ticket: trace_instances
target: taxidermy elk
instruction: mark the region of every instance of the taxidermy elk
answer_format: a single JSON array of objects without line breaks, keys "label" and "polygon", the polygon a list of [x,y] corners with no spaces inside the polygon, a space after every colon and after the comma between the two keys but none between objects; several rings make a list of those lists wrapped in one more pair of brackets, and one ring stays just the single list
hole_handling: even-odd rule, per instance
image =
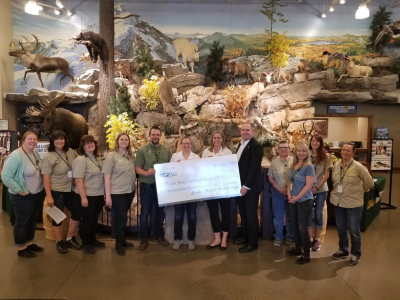
[{"label": "taxidermy elk", "polygon": [[231,85],[233,79],[235,82],[235,84],[237,84],[236,79],[235,77],[239,75],[247,75],[247,79],[246,84],[248,84],[250,77],[252,80],[254,84],[255,80],[250,73],[250,66],[246,63],[245,62],[241,63],[232,62],[224,61],[222,66],[227,68],[227,71],[230,75],[231,76],[229,84]]},{"label": "taxidermy elk", "polygon": [[59,80],[61,85],[63,80],[66,76],[69,76],[73,82],[75,77],[69,72],[69,63],[65,59],[58,57],[46,57],[36,54],[32,54],[38,47],[40,43],[38,38],[35,34],[31,34],[36,41],[36,45],[33,48],[32,44],[32,40],[28,37],[22,36],[29,45],[29,49],[25,49],[23,43],[21,39],[13,39],[10,44],[9,49],[9,55],[20,59],[22,63],[28,70],[25,71],[24,78],[24,82],[27,82],[26,77],[27,73],[36,72],[39,78],[42,87],[44,87],[41,77],[41,72],[52,73],[64,73],[64,76]]},{"label": "taxidermy elk", "polygon": [[29,107],[26,111],[26,114],[31,117],[36,116],[44,117],[45,119],[39,130],[39,136],[44,136],[50,134],[56,130],[60,130],[65,132],[68,138],[70,144],[70,148],[77,149],[79,145],[80,139],[82,136],[88,134],[88,125],[84,117],[63,108],[56,108],[57,105],[60,104],[65,97],[65,93],[57,96],[53,99],[43,104],[39,99],[38,101],[42,109],[37,109],[33,107]]}]

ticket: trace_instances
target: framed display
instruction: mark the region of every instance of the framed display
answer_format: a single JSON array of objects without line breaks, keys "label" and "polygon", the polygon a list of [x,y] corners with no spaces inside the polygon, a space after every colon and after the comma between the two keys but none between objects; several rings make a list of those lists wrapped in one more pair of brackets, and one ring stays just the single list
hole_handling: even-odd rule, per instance
[{"label": "framed display", "polygon": [[388,134],[389,128],[385,127],[377,127],[376,135],[377,139],[388,139]]},{"label": "framed display", "polygon": [[0,130],[9,130],[9,120],[7,119],[0,119]]},{"label": "framed display", "polygon": [[391,170],[392,168],[391,163],[392,163],[393,139],[372,139],[371,144],[371,170]]},{"label": "framed display", "polygon": [[313,120],[314,122],[315,130],[320,136],[325,138],[326,137],[328,136],[328,123],[329,119],[327,118],[314,118]]}]

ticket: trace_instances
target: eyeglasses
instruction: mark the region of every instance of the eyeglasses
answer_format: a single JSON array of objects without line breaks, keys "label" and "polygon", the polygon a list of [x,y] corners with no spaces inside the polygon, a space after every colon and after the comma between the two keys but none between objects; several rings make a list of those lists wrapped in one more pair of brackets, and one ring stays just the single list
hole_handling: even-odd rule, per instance
[{"label": "eyeglasses", "polygon": [[278,147],[278,149],[284,150],[289,149],[289,147]]},{"label": "eyeglasses", "polygon": [[94,143],[94,141],[89,141],[84,144],[87,145]]}]

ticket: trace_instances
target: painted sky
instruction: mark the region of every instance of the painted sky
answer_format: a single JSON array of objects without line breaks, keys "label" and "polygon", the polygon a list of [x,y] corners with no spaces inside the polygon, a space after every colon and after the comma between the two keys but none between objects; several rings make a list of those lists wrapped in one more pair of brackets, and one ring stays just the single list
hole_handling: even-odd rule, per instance
[{"label": "painted sky", "polygon": [[[252,34],[263,33],[265,28],[269,28],[269,20],[260,11],[262,7],[262,1],[235,1],[231,2],[215,0],[211,1],[201,0],[196,2],[190,1],[123,1],[115,0],[115,4],[125,3],[121,6],[125,11],[141,15],[141,19],[154,26],[164,33],[194,33],[211,34],[215,32]],[[289,6],[279,10],[289,22],[284,24],[276,22],[273,29],[281,33],[288,31],[287,36],[323,36],[347,34],[362,35],[369,35],[369,26],[373,17],[357,21],[354,17],[359,1],[348,2],[343,5],[337,4],[333,13],[328,11],[326,20],[319,17],[324,9],[324,1],[308,1],[304,0],[300,3],[291,0]],[[32,16],[25,13],[23,8],[27,0],[14,0],[13,5],[14,27],[14,36],[19,36],[29,32],[38,33],[43,41],[54,39],[67,38],[76,33],[81,29],[98,22],[99,0],[64,0],[65,4],[69,4],[74,13],[71,18],[65,15],[57,16],[52,12],[46,9],[38,16]],[[393,1],[375,1],[368,3],[372,16],[377,10],[379,5],[393,6]],[[400,7],[391,8],[394,20],[400,17]],[[54,5],[56,0],[43,0],[43,3]],[[326,1],[326,9],[330,1]]]}]

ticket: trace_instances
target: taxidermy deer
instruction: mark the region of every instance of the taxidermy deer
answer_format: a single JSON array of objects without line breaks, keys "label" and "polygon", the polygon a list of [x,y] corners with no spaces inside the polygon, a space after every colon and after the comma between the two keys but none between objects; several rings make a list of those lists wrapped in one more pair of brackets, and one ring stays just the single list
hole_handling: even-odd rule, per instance
[{"label": "taxidermy deer", "polygon": [[246,83],[247,85],[250,79],[250,77],[254,83],[255,81],[251,74],[250,73],[250,66],[246,63],[240,63],[224,61],[223,63],[223,67],[226,67],[228,72],[231,76],[229,84],[231,85],[232,84],[232,80],[234,80],[234,81],[237,86],[236,77],[236,76],[241,75],[247,75],[247,79]]},{"label": "taxidermy deer", "polygon": [[[87,68],[91,65],[93,64],[93,63],[90,57],[89,53],[86,53],[82,54],[79,60],[79,62],[86,61],[88,62],[88,65],[83,69],[82,73],[84,73]],[[95,66],[96,68],[97,63],[96,61]]]},{"label": "taxidermy deer", "polygon": [[281,122],[281,128],[282,130],[280,134],[280,140],[283,141],[287,141],[290,145],[291,140],[290,136],[288,134],[288,128],[290,124],[290,122],[288,122],[286,127],[284,126],[282,120]]},{"label": "taxidermy deer", "polygon": [[29,70],[26,70],[23,79],[25,83],[27,82],[26,77],[27,73],[36,72],[39,78],[42,87],[44,87],[41,77],[41,72],[52,73],[64,73],[64,76],[60,80],[60,84],[62,84],[63,79],[67,76],[71,78],[72,81],[74,81],[74,77],[69,71],[69,63],[65,59],[58,57],[46,57],[36,54],[32,54],[38,47],[40,43],[38,38],[35,34],[31,34],[36,41],[36,45],[32,47],[32,41],[29,37],[23,36],[23,38],[29,45],[29,49],[25,49],[23,43],[21,39],[13,39],[9,46],[9,55],[20,59],[22,63]]},{"label": "taxidermy deer", "polygon": [[350,59],[347,65],[347,73],[343,75],[341,75],[337,82],[339,82],[340,81],[342,77],[351,77],[355,78],[359,77],[363,77],[365,78],[371,76],[373,73],[373,71],[371,67],[367,66],[363,66],[355,65],[355,62],[351,60]]},{"label": "taxidermy deer", "polygon": [[312,134],[315,126],[314,122],[310,120],[312,124],[311,129],[308,131],[306,130],[305,125],[306,121],[304,122],[303,123],[303,131],[305,135],[305,142],[308,144],[310,140]]}]

